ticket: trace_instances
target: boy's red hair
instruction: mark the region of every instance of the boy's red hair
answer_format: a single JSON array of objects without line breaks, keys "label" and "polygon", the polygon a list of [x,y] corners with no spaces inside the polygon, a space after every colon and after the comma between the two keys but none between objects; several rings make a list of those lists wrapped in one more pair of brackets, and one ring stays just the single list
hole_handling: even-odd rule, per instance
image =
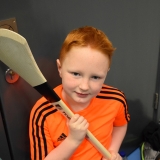
[{"label": "boy's red hair", "polygon": [[74,30],[69,33],[64,41],[64,42],[61,49],[59,58],[61,62],[62,63],[65,57],[70,50],[73,46],[83,47],[85,46],[89,46],[92,48],[102,52],[104,54],[109,57],[110,61],[113,53],[115,49],[116,48],[113,48],[112,44],[109,40],[107,36],[106,36],[104,32],[93,27],[87,26],[86,26]]}]

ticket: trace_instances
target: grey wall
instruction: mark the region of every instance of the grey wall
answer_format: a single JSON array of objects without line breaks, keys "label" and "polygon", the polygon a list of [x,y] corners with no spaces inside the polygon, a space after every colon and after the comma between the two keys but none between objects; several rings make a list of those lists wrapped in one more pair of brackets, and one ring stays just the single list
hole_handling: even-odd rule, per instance
[{"label": "grey wall", "polygon": [[[131,119],[125,141],[122,146],[128,154],[141,144],[141,133],[143,129],[153,118],[153,114],[154,94],[156,86],[156,83],[158,60],[160,29],[160,0],[136,0],[132,1],[124,0],[119,1],[115,0],[103,0],[95,1],[91,0],[79,1],[70,0],[66,1],[51,0],[45,1],[41,0],[37,1],[33,0],[7,0],[3,1],[1,0],[0,11],[0,20],[2,20],[14,17],[17,19],[18,32],[27,39],[33,54],[42,72],[52,87],[54,87],[61,83],[60,79],[57,72],[55,59],[59,56],[58,55],[62,42],[69,31],[75,28],[86,25],[92,25],[102,30],[106,33],[117,49],[114,55],[110,71],[105,83],[118,88],[124,91],[128,102]],[[0,95],[10,137],[14,155],[14,159],[29,159],[28,122],[29,112],[35,102],[40,96],[37,92],[32,89],[28,84],[21,79],[15,84],[8,84],[4,79],[4,74],[7,68],[4,64],[0,63]],[[0,158],[2,153],[0,149]],[[25,146],[23,148],[19,146]],[[160,117],[160,112],[158,116]]]}]

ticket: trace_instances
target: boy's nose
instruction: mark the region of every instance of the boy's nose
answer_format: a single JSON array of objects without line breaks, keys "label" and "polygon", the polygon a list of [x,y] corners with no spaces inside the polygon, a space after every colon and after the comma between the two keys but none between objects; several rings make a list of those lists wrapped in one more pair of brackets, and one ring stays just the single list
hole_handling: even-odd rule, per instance
[{"label": "boy's nose", "polygon": [[89,80],[87,79],[82,79],[80,84],[79,87],[81,90],[85,91],[89,89]]}]

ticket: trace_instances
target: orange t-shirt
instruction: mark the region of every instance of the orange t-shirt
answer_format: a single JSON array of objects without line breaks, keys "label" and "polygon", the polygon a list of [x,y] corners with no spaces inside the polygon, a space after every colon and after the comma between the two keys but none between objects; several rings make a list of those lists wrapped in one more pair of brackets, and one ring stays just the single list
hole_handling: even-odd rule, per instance
[{"label": "orange t-shirt", "polygon": [[[77,113],[85,117],[89,123],[89,129],[96,138],[107,148],[110,146],[111,140],[111,136],[112,130],[114,126],[122,126],[126,124],[130,119],[128,112],[128,107],[123,93],[117,89],[104,84],[100,92],[96,97],[92,99],[90,104],[87,108],[75,113]],[[37,101],[32,110],[30,116],[30,123],[29,130],[30,142],[31,160],[43,160],[48,154],[50,152],[56,147],[67,137],[68,133],[68,128],[66,118],[50,103],[43,97]],[[77,149],[70,159],[71,160],[90,160],[92,159],[97,160],[101,160],[102,156],[93,146],[88,140],[84,139],[84,140],[81,144]],[[62,91],[62,84],[54,89],[58,96],[62,99],[61,93]]]}]

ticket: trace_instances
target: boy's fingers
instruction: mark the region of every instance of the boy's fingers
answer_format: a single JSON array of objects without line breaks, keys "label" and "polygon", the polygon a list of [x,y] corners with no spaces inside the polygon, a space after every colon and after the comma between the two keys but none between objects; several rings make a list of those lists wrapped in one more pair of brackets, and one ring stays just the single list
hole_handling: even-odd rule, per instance
[{"label": "boy's fingers", "polygon": [[79,116],[78,114],[75,114],[71,119],[70,121],[72,122],[76,122],[78,120]]}]

